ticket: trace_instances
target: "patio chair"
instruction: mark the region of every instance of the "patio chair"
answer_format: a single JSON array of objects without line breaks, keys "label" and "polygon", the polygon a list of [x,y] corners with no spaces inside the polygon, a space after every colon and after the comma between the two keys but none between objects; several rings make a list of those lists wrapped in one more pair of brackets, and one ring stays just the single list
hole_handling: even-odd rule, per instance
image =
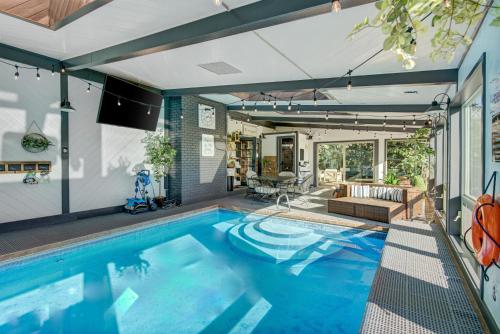
[{"label": "patio chair", "polygon": [[290,203],[288,195],[290,189],[292,189],[292,194],[295,186],[295,179],[289,179],[291,180],[284,181],[279,184],[279,191],[278,193],[279,195],[277,199],[276,204],[277,209],[279,209],[279,203],[281,199],[281,198],[285,197],[288,207],[288,211],[292,210],[291,209]]},{"label": "patio chair", "polygon": [[249,196],[253,196],[256,194],[255,189],[255,178],[257,175],[257,173],[252,170],[248,170],[246,174],[247,188],[245,198]]},{"label": "patio chair", "polygon": [[299,194],[298,198],[297,199],[303,203],[307,206],[309,205],[309,202],[307,197],[301,196],[300,195],[304,195],[310,193],[310,190],[312,186],[312,174],[307,174],[306,176],[302,178],[297,180],[294,185],[295,188],[294,195],[293,199],[295,199],[295,194]]},{"label": "patio chair", "polygon": [[[284,171],[277,174],[281,177],[296,177],[295,173],[287,171]],[[295,191],[295,184],[294,182],[290,182],[288,183],[287,184],[287,188],[288,186],[287,192],[293,195]],[[281,191],[283,191],[282,187],[280,187]]]},{"label": "patio chair", "polygon": [[256,176],[255,175],[252,179],[253,183],[254,181],[254,185],[255,197],[256,197],[262,200],[262,199],[269,198],[279,193],[279,188],[273,186],[271,182],[264,180],[261,179]]}]

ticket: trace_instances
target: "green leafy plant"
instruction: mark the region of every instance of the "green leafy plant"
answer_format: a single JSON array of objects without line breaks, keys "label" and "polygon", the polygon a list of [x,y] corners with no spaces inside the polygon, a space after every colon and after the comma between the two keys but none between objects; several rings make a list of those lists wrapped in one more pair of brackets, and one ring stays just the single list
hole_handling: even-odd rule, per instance
[{"label": "green leafy plant", "polygon": [[398,176],[394,173],[392,172],[388,172],[384,179],[384,184],[393,185],[398,185],[400,180]]},{"label": "green leafy plant", "polygon": [[434,155],[434,150],[429,147],[428,141],[431,129],[427,128],[416,129],[416,132],[406,140],[401,142],[393,148],[395,154],[401,159],[397,164],[397,169],[401,171],[403,175],[409,177],[413,185],[422,189],[426,189],[426,181],[429,175],[429,158]]},{"label": "green leafy plant", "polygon": [[453,59],[455,51],[460,45],[470,45],[474,26],[484,15],[486,9],[491,8],[494,18],[491,25],[500,27],[500,13],[497,6],[489,5],[488,0],[378,0],[375,5],[379,12],[371,21],[368,17],[356,25],[350,35],[352,37],[366,28],[376,28],[381,30],[386,37],[383,43],[383,49],[395,52],[398,59],[406,69],[412,69],[415,65],[415,56],[419,35],[427,30],[429,25],[435,29],[434,35],[431,42],[433,50],[430,56],[434,60],[441,58],[449,61]]},{"label": "green leafy plant", "polygon": [[31,133],[24,135],[21,142],[22,147],[27,151],[33,153],[39,153],[48,150],[49,146],[53,146],[53,143],[44,136],[40,134],[36,133]]},{"label": "green leafy plant", "polygon": [[[160,184],[161,179],[168,174],[168,168],[172,166],[174,162],[176,151],[171,144],[168,137],[161,132],[157,131],[158,132],[147,132],[146,137],[142,141],[145,145],[145,151],[146,158],[145,163],[152,164],[154,179]],[[159,195],[161,193],[161,185],[159,185],[160,189]]]}]

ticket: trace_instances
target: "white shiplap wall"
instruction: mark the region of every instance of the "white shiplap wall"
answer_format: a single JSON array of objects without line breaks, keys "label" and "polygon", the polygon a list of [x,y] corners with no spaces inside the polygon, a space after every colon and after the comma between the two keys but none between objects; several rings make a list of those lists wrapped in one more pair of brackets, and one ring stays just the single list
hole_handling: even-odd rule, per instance
[{"label": "white shiplap wall", "polygon": [[[11,67],[0,63],[0,161],[51,161],[53,169],[48,182],[35,185],[28,185],[21,183],[25,174],[0,174],[0,223],[53,215],[61,214],[61,170],[60,147],[60,113],[58,108],[60,102],[59,75],[51,76],[49,71],[40,70],[42,79],[38,81],[35,76],[36,72],[20,69],[20,80],[14,80],[13,76],[14,72]],[[24,151],[21,145],[21,140],[33,120],[37,122],[43,132],[54,144],[48,151],[35,154]]]},{"label": "white shiplap wall", "polygon": [[[87,85],[79,79],[69,77],[69,97],[72,104],[78,111],[70,114],[69,127],[70,165],[70,211],[75,212],[115,206],[124,204],[126,198],[133,195],[136,169],[141,167],[144,160],[144,144],[140,141],[145,137],[146,131],[121,127],[98,124],[96,122],[101,96],[101,89],[92,89],[90,93],[86,93]],[[163,110],[159,118],[159,127],[163,129]],[[155,192],[158,193],[158,185],[155,183]]]}]

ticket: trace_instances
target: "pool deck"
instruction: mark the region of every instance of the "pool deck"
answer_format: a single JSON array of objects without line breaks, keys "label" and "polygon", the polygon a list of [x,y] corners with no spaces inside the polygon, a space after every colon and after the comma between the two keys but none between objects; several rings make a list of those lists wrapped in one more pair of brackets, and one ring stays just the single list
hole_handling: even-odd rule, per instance
[{"label": "pool deck", "polygon": [[440,225],[411,222],[398,222],[391,225],[386,240],[380,265],[375,276],[360,333],[487,333],[487,329],[482,318],[477,317],[477,307],[472,300],[471,292],[467,288],[451,254]]},{"label": "pool deck", "polygon": [[321,190],[307,197],[307,201],[297,200],[292,201],[292,210],[277,209],[274,202],[262,202],[245,199],[243,194],[234,194],[225,198],[135,215],[122,213],[98,217],[82,219],[67,223],[44,226],[23,230],[0,233],[0,261],[13,259],[23,256],[101,237],[178,218],[197,211],[220,207],[247,211],[265,215],[269,215],[378,231],[388,231],[380,266],[375,276],[360,333],[489,333],[484,321],[479,315],[478,309],[452,257],[442,231],[438,225],[412,221],[391,224],[389,230],[387,224],[332,214],[326,212],[326,200],[328,193]]}]

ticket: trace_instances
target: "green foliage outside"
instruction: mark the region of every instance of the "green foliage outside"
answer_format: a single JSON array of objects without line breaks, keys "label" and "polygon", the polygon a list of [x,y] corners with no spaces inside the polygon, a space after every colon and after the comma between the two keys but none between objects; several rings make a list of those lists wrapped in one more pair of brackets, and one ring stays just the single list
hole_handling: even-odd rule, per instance
[{"label": "green foliage outside", "polygon": [[[159,183],[163,177],[167,175],[169,167],[173,166],[176,150],[172,146],[167,136],[160,132],[147,132],[146,137],[141,141],[145,143],[146,157],[145,163],[152,165],[154,179]],[[159,193],[161,195],[161,187]]]},{"label": "green foliage outside", "polygon": [[429,158],[434,155],[434,150],[429,147],[428,138],[429,140],[430,129],[426,128],[416,129],[416,133],[411,136],[406,140],[402,141],[389,141],[387,147],[387,174],[385,180],[387,184],[394,184],[396,178],[403,176],[408,177],[413,185],[422,189],[426,188],[429,171]]},{"label": "green foliage outside", "polygon": [[342,167],[343,159],[343,146],[336,144],[323,144],[319,146],[318,162],[318,166],[320,170],[331,169],[335,169],[340,170],[343,166]]},{"label": "green foliage outside", "polygon": [[495,17],[491,25],[500,27],[500,11],[497,5],[490,6],[488,0],[403,0],[399,1],[389,0],[378,0],[375,5],[379,12],[372,20],[367,17],[361,22],[356,25],[350,35],[352,37],[366,28],[373,28],[380,29],[386,37],[383,43],[384,50],[392,50],[405,69],[412,69],[415,65],[415,55],[421,34],[428,30],[429,26],[433,27],[432,50],[430,56],[433,60],[445,59],[451,62],[458,46],[470,46],[475,25],[480,21],[487,9],[491,7],[490,11]]},{"label": "green foliage outside", "polygon": [[354,181],[362,179],[373,179],[373,167],[374,151],[374,147],[373,143],[353,143],[346,147],[346,177],[348,181]]}]

